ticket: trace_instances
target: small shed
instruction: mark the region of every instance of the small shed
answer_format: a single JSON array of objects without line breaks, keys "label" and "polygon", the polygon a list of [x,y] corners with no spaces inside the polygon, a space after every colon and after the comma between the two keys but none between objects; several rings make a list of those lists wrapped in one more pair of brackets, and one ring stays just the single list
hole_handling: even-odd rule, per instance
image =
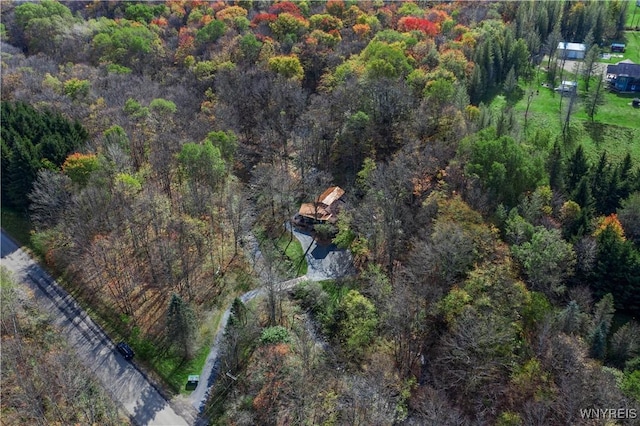
[{"label": "small shed", "polygon": [[586,52],[586,47],[583,43],[560,42],[557,48],[558,54],[558,58],[562,59],[575,60],[579,60],[584,59]]},{"label": "small shed", "polygon": [[197,388],[199,381],[199,375],[189,375],[188,378],[185,388],[186,390],[191,391],[195,390]]},{"label": "small shed", "polygon": [[619,53],[625,52],[626,45],[622,43],[612,43],[610,47],[611,52],[621,52]]}]

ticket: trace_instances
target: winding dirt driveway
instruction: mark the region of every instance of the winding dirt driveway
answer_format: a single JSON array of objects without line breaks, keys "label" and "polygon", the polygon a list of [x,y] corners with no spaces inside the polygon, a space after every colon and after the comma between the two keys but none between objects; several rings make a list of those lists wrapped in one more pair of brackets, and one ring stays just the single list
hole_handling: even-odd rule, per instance
[{"label": "winding dirt driveway", "polygon": [[[341,277],[350,274],[353,270],[351,254],[346,250],[340,250],[333,246],[319,246],[310,235],[294,230],[294,236],[299,240],[306,255],[308,266],[307,274],[296,278],[275,284],[277,291],[285,291],[294,287],[299,283],[305,281],[319,281]],[[223,315],[204,367],[200,375],[200,382],[189,398],[194,408],[201,412],[219,373],[219,361],[222,338],[226,329],[230,313],[230,306]],[[240,297],[244,304],[256,297],[267,294],[264,286],[269,283],[269,277],[264,273],[265,269],[258,243],[253,236],[249,235],[245,239],[245,249],[253,263],[253,268],[257,274],[263,286],[248,292]],[[286,228],[291,231],[289,223]]]}]

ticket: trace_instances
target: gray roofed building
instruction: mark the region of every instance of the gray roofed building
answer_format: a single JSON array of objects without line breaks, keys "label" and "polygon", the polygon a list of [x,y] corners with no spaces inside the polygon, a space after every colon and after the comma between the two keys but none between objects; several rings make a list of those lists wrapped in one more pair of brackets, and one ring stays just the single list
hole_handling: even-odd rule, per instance
[{"label": "gray roofed building", "polygon": [[558,58],[563,59],[575,60],[580,59],[584,59],[586,52],[586,47],[583,43],[559,42],[557,48],[558,54]]}]

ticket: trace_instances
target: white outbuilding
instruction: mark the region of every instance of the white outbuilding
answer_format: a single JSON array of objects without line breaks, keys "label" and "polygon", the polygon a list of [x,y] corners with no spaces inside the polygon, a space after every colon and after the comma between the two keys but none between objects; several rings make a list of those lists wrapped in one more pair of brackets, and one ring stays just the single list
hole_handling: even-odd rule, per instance
[{"label": "white outbuilding", "polygon": [[586,46],[581,43],[559,42],[557,49],[558,59],[579,60],[584,59],[586,52]]}]

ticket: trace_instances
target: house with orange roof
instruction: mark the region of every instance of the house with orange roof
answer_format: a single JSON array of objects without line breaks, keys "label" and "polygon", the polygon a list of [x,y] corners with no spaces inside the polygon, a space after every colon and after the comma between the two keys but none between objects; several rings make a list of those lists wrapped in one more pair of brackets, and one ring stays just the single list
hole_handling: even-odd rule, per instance
[{"label": "house with orange roof", "polygon": [[294,225],[301,227],[309,227],[316,224],[325,223],[335,224],[337,220],[337,216],[342,206],[345,202],[343,198],[345,191],[338,186],[334,186],[327,188],[313,203],[303,203],[300,208],[298,213],[294,216],[293,221]]}]

